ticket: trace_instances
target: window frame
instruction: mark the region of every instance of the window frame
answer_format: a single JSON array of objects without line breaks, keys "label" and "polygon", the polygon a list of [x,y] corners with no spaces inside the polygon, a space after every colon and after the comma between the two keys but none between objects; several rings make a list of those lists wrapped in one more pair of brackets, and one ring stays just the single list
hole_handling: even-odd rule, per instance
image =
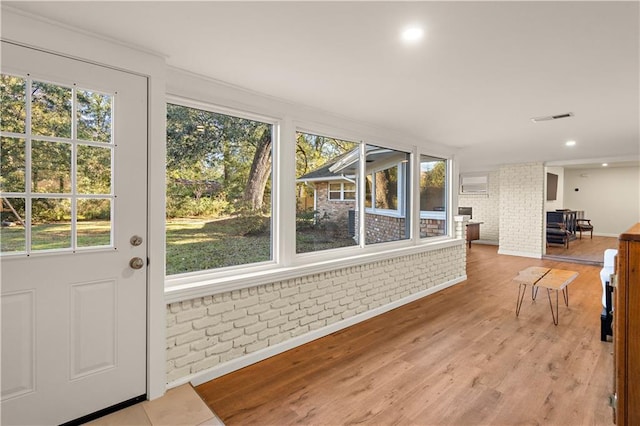
[{"label": "window frame", "polygon": [[[270,246],[271,260],[196,271],[185,272],[171,275],[166,275],[166,256],[163,260],[165,267],[165,287],[170,287],[179,283],[196,281],[201,277],[204,283],[211,278],[233,276],[240,271],[244,272],[249,270],[255,273],[270,269],[280,261],[278,246],[279,242],[277,231],[276,218],[279,212],[279,205],[276,201],[279,197],[278,160],[275,154],[280,144],[280,130],[281,120],[273,117],[249,112],[238,109],[227,107],[174,95],[167,95],[165,99],[165,105],[171,104],[244,119],[261,122],[272,126],[272,136],[271,159],[272,163],[271,180],[271,193],[270,202],[271,206],[270,235]],[[165,223],[165,237],[166,235],[166,221]]]},{"label": "window frame", "polygon": [[[345,190],[345,182],[333,182],[329,181],[328,196],[329,201],[333,202],[348,201],[356,201],[356,197],[357,191],[354,183],[348,183],[355,186],[353,190]],[[340,190],[331,190],[331,185],[340,185]],[[354,193],[354,198],[346,198],[345,195],[347,193]],[[331,198],[331,193],[338,193],[340,198]]]},{"label": "window frame", "polygon": [[[451,171],[451,162],[449,158],[435,156],[428,154],[422,153],[419,154],[418,165],[421,166],[422,162],[422,156],[428,156],[435,160],[435,159],[444,161],[445,165],[445,185],[444,189],[445,203],[445,211],[427,210],[419,210],[420,219],[429,219],[444,220],[449,222],[451,198],[450,189],[452,187],[450,179]],[[418,206],[420,206],[420,188],[418,188]],[[418,177],[418,182],[419,180],[420,170],[419,168]]]},{"label": "window frame", "polygon": [[[371,176],[371,207],[365,207],[367,213],[400,218],[406,217],[407,208],[406,207],[406,198],[405,189],[407,180],[411,180],[407,177],[406,168],[403,162],[398,162],[398,163],[372,169],[367,173],[367,177]],[[374,196],[375,192],[375,174],[392,168],[397,167],[397,182],[396,186],[397,194],[397,199],[396,203],[398,207],[397,209],[391,209],[377,208],[375,205],[376,201]]]}]

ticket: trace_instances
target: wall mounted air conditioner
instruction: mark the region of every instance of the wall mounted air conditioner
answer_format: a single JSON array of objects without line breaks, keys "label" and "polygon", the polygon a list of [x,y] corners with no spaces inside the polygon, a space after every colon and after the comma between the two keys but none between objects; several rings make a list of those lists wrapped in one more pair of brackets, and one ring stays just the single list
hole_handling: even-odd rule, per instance
[{"label": "wall mounted air conditioner", "polygon": [[488,194],[488,173],[467,173],[460,175],[460,187],[459,194]]}]

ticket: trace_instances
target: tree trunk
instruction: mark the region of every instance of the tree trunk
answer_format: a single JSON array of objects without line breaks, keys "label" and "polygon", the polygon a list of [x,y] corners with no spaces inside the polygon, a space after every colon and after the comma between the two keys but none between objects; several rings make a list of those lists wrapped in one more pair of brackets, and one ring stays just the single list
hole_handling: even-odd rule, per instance
[{"label": "tree trunk", "polygon": [[389,183],[390,179],[389,174],[389,170],[387,169],[375,173],[376,183],[375,208],[391,209],[393,203],[391,199],[392,195],[389,189]]},{"label": "tree trunk", "polygon": [[258,211],[262,209],[265,189],[271,172],[271,147],[272,143],[271,134],[271,129],[267,128],[263,133],[257,145],[245,190],[244,199],[253,211]]}]

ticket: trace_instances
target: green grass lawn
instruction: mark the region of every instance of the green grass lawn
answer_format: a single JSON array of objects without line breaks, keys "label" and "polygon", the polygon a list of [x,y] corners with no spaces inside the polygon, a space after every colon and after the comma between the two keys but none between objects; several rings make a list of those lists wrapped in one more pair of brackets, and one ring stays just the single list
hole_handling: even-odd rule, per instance
[{"label": "green grass lawn", "polygon": [[[62,249],[71,247],[71,227],[70,223],[49,223],[45,224],[37,224],[32,227],[32,250],[41,250]],[[110,244],[110,221],[84,221],[78,223],[78,247],[106,246]],[[8,227],[0,227],[0,245],[2,253],[25,251],[25,228],[19,225]]]},{"label": "green grass lawn", "polygon": [[[265,261],[271,260],[270,247],[270,236],[268,231],[254,234],[244,235],[246,231],[242,226],[243,219],[227,218],[218,220],[178,219],[168,220],[166,224],[166,271],[167,275]],[[268,218],[262,219],[268,222]]]},{"label": "green grass lawn", "polygon": [[[270,218],[256,216],[215,219],[199,219],[187,218],[166,220],[166,271],[167,275],[268,261],[272,258],[271,253]],[[297,252],[301,253],[354,245],[354,240],[340,232],[312,229],[297,233]],[[70,247],[71,231],[69,224],[55,223],[53,224],[37,224],[32,227],[32,245],[35,250],[57,249]],[[108,221],[89,221],[78,223],[78,247],[110,245],[110,229]],[[19,251],[24,251],[25,241],[25,232],[23,226],[0,227],[0,245],[3,253]]]}]

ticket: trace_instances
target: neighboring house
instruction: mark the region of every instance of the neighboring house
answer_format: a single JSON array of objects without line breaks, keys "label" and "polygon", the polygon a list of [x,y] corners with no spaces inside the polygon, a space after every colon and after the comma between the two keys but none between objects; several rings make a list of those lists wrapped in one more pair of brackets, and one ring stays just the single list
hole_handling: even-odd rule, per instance
[{"label": "neighboring house", "polygon": [[[411,235],[406,219],[410,204],[406,195],[407,179],[409,175],[408,162],[409,154],[391,149],[367,145],[366,149],[365,186],[365,215],[366,219],[365,232],[367,244],[405,239]],[[331,160],[321,167],[306,174],[297,179],[297,183],[302,183],[313,188],[314,209],[317,220],[325,219],[344,224],[348,229],[349,234],[357,238],[358,220],[357,191],[358,185],[359,149],[355,149]],[[434,188],[421,185],[420,238],[446,235],[445,191],[443,187]],[[420,174],[429,173],[431,169],[427,167]],[[434,161],[425,161],[421,164],[430,164]]]},{"label": "neighboring house", "polygon": [[333,167],[343,158],[352,153],[349,152],[333,159],[328,162],[323,166],[304,175],[297,179],[296,182],[313,188],[313,209],[316,213],[316,220],[325,217],[337,222],[347,220],[349,212],[356,210],[356,193],[357,183],[354,176],[347,176],[340,170],[332,170]]}]

